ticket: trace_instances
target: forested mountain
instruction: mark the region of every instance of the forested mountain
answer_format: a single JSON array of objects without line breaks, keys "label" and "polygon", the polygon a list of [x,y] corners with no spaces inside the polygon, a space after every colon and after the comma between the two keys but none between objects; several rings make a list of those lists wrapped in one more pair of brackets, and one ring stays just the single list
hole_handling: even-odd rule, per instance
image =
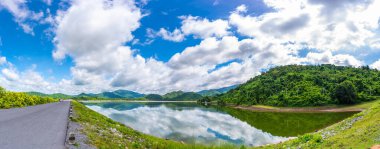
[{"label": "forested mountain", "polygon": [[230,86],[217,89],[204,90],[197,92],[199,94],[203,96],[213,96],[228,92],[228,91],[237,87],[239,85],[232,85],[234,86]]},{"label": "forested mountain", "polygon": [[65,99],[74,98],[88,98],[107,99],[120,99],[124,98],[129,99],[140,98],[145,96],[146,95],[142,94],[136,92],[125,90],[115,90],[117,91],[109,92],[104,92],[96,94],[92,93],[83,93],[76,95],[68,95],[60,93],[50,94],[46,94],[38,92],[27,92],[27,94],[39,96],[44,97],[61,98]]},{"label": "forested mountain", "polygon": [[380,96],[380,72],[376,70],[370,69],[367,65],[359,68],[329,65],[309,66],[301,65],[290,65],[286,66],[281,66],[273,68],[266,72],[249,80],[249,81],[228,92],[212,98],[213,100],[217,100],[221,103],[248,104],[248,105],[259,104],[278,106],[311,106],[333,104],[350,104],[364,101],[373,100],[376,96]]},{"label": "forested mountain", "polygon": [[57,98],[68,99],[73,97],[73,96],[60,93],[48,94],[46,94],[38,92],[25,92],[30,95],[34,95],[42,97],[46,97]]},{"label": "forested mountain", "polygon": [[170,100],[175,101],[192,100],[198,100],[202,98],[203,98],[203,96],[199,94],[192,92],[174,91],[175,92],[170,92],[162,96],[157,94],[148,94],[148,95],[144,97],[149,100]]},{"label": "forested mountain", "polygon": [[144,94],[141,94],[136,92],[125,90],[115,90],[117,91],[109,92],[103,92],[98,94],[94,94],[90,93],[89,94],[83,93],[76,96],[77,97],[86,97],[103,98],[119,98],[117,99],[124,98],[131,99],[144,97]]}]

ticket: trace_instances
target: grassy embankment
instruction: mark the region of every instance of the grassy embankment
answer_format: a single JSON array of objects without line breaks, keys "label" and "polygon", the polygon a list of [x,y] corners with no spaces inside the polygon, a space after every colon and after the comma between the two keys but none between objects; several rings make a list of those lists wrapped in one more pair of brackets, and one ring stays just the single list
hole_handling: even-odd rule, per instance
[{"label": "grassy embankment", "polygon": [[[380,143],[380,101],[378,101],[340,108],[369,108],[343,121],[321,130],[320,132],[306,134],[292,140],[278,144],[265,146],[259,148],[338,148],[367,148]],[[230,145],[216,146],[206,146],[202,145],[186,144],[174,141],[162,139],[144,134],[136,131],[120,123],[114,121],[98,113],[87,108],[83,105],[73,100],[73,105],[76,116],[72,120],[80,123],[83,127],[83,133],[87,135],[89,139],[89,143],[99,148],[170,148],[234,148],[238,148],[240,147]]]},{"label": "grassy embankment", "polygon": [[24,93],[22,93],[7,91],[1,87],[0,88],[0,109],[5,109],[21,107],[37,105],[38,104],[43,104],[52,102],[56,102],[59,100],[48,97],[43,97],[31,95]]},{"label": "grassy embankment", "polygon": [[370,101],[352,105],[329,105],[325,106],[309,107],[279,107],[264,105],[243,105],[237,106],[233,105],[229,105],[229,107],[234,108],[246,110],[255,111],[274,112],[324,112],[359,112],[369,108],[375,103],[379,101],[377,100],[373,100],[375,101]]},{"label": "grassy embankment", "polygon": [[163,139],[141,133],[118,122],[116,122],[96,112],[89,109],[82,104],[74,100],[72,103],[75,115],[72,119],[72,121],[77,122],[82,126],[83,130],[82,129],[83,134],[87,135],[90,144],[94,145],[98,148],[120,148],[125,149],[126,147],[131,148],[144,148],[171,149],[171,148],[175,149],[179,148],[190,149],[196,148],[203,149],[212,149],[216,148],[225,149],[236,148],[236,146],[229,145],[215,146],[206,146],[195,144],[187,144],[175,141]]},{"label": "grassy embankment", "polygon": [[[362,149],[369,148],[374,145],[380,144],[380,100],[375,102],[371,103],[371,107],[343,121],[321,130],[321,131],[315,133],[311,133],[303,135],[293,140],[278,144],[260,147],[263,148],[275,149],[280,148],[344,148],[349,148]],[[364,108],[369,104],[364,104],[358,105],[355,107]]]}]

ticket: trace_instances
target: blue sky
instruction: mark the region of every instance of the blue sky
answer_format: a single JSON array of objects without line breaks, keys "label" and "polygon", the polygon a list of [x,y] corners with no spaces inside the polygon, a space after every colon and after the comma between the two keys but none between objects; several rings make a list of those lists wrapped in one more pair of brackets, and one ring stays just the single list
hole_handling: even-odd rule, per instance
[{"label": "blue sky", "polygon": [[278,1],[274,0],[196,0],[192,1],[174,0],[169,1],[161,0],[116,0],[112,1],[96,0],[91,3],[81,0],[32,0],[5,0],[0,2],[0,70],[0,83],[8,89],[18,91],[39,91],[48,93],[61,92],[71,94],[83,92],[98,92],[119,89],[126,89],[146,93],[163,93],[176,90],[194,91],[228,86],[244,82],[269,67],[290,64],[318,64],[329,63],[337,65],[348,65],[356,67],[369,64],[374,69],[380,69],[380,53],[379,22],[378,1],[344,1],[338,3],[321,0]]}]

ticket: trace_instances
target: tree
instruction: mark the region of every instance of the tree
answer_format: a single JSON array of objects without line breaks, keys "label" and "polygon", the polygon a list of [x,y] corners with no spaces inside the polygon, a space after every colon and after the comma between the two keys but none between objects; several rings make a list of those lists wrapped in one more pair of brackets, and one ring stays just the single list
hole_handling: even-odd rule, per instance
[{"label": "tree", "polygon": [[0,98],[1,98],[5,95],[6,91],[4,88],[0,87]]},{"label": "tree", "polygon": [[357,90],[354,85],[351,81],[346,80],[336,86],[333,97],[337,99],[338,103],[343,104],[350,104],[355,103],[358,96],[357,95]]}]

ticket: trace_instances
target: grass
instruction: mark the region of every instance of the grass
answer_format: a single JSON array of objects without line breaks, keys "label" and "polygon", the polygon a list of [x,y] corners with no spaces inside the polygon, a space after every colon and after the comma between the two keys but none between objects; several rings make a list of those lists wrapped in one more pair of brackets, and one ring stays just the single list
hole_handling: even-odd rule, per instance
[{"label": "grass", "polygon": [[88,143],[93,145],[98,148],[103,149],[110,148],[114,149],[121,148],[119,149],[131,148],[135,148],[170,149],[176,149],[180,148],[187,149],[228,149],[239,148],[236,146],[227,144],[218,146],[206,146],[198,144],[187,144],[175,141],[163,139],[156,137],[144,134],[140,132],[134,130],[122,124],[104,116],[86,107],[80,103],[76,101],[72,101],[73,108],[75,115],[71,120],[80,124],[83,128],[82,133],[88,136],[89,141]]},{"label": "grass", "polygon": [[297,138],[283,143],[272,145],[264,146],[259,148],[298,148],[344,148],[353,148],[358,149],[363,148],[369,148],[375,145],[380,144],[380,101],[376,101],[368,104],[354,106],[357,107],[368,107],[368,105],[372,105],[372,107],[347,119],[343,121],[326,128],[321,131],[315,133],[311,133],[303,135]]},{"label": "grass", "polygon": [[380,100],[372,100],[374,101],[363,102],[358,104],[350,105],[329,105],[313,107],[279,107],[264,105],[249,105],[235,106],[231,106],[231,107],[255,111],[259,111],[288,112],[336,112],[340,112],[357,111],[361,111],[370,108],[372,105]]},{"label": "grass", "polygon": [[[295,139],[278,144],[263,146],[257,148],[267,148],[271,149],[284,148],[369,148],[374,145],[380,144],[380,101],[378,101],[351,106],[355,108],[365,108],[371,106],[373,106],[343,121],[321,130],[319,132],[302,135]],[[72,120],[77,122],[82,125],[84,134],[88,135],[89,143],[99,148],[146,148],[159,149],[163,148],[168,149],[221,149],[246,148],[230,145],[208,146],[197,144],[187,144],[170,140],[167,140],[144,134],[134,130],[120,123],[114,121],[96,112],[89,109],[83,105],[73,100],[73,106],[76,116]]]}]

